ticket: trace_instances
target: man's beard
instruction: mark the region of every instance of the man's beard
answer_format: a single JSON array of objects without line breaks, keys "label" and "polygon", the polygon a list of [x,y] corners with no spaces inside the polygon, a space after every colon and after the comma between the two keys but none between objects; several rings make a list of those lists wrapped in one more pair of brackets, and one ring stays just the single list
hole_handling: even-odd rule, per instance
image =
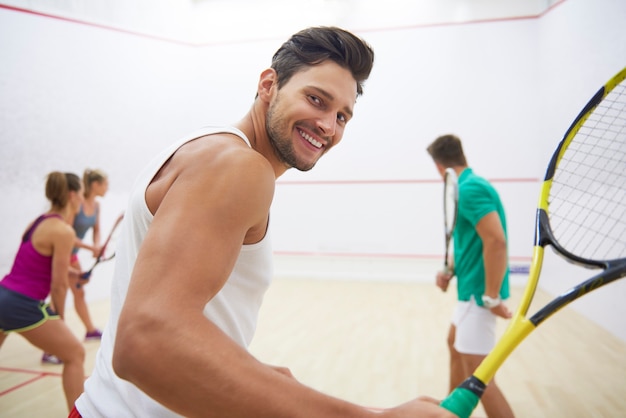
[{"label": "man's beard", "polygon": [[309,171],[314,167],[315,163],[306,163],[298,160],[296,153],[293,146],[291,133],[292,131],[285,120],[278,115],[277,108],[279,101],[278,98],[268,109],[266,117],[266,130],[271,144],[280,161],[284,163],[289,168],[293,167],[300,171]]}]

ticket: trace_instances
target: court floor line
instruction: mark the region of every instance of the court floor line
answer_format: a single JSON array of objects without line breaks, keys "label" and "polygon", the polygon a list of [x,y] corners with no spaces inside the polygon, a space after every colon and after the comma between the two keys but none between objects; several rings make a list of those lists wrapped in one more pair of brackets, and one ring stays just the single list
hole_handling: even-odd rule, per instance
[{"label": "court floor line", "polygon": [[[1,397],[33,383],[45,377],[62,377],[62,374],[57,372],[47,372],[37,371],[25,369],[13,368],[0,366],[0,371],[10,372],[14,373],[35,374],[36,376],[30,379],[20,383],[5,390],[0,392],[0,397]],[[377,407],[366,407],[373,411],[380,412],[383,410]]]},{"label": "court floor line", "polygon": [[[31,370],[27,369],[15,368],[0,366],[0,371],[5,372],[19,373],[26,374],[35,374],[36,376],[30,379],[2,391],[0,391],[0,397],[26,386],[39,380],[46,377],[57,377],[62,378],[62,372],[52,372],[37,370]],[[86,378],[89,376],[85,376],[85,380]]]},{"label": "court floor line", "polygon": [[35,374],[36,376],[32,378],[14,386],[10,387],[4,391],[0,391],[0,397],[19,389],[39,380],[45,377],[50,377],[48,376],[57,377],[61,377],[63,374],[56,372],[51,372],[37,371],[25,369],[12,368],[4,367],[0,367],[0,371],[28,374]]}]

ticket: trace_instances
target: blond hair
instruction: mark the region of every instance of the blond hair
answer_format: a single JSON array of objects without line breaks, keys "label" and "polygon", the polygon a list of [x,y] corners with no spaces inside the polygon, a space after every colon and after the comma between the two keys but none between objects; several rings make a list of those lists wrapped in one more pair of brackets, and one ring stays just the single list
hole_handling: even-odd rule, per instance
[{"label": "blond hair", "polygon": [[107,180],[107,176],[102,170],[96,169],[86,169],[83,174],[84,192],[84,196],[87,197],[91,194],[91,187],[94,182],[102,182]]}]

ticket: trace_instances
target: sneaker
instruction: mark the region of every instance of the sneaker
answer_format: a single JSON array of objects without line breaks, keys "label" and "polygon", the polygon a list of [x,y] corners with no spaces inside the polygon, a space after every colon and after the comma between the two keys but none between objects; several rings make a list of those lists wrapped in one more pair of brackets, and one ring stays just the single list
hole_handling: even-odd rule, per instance
[{"label": "sneaker", "polygon": [[102,334],[100,330],[96,329],[95,330],[91,332],[87,332],[86,335],[85,340],[100,340],[102,336]]},{"label": "sneaker", "polygon": [[41,360],[42,363],[59,365],[64,363],[59,359],[59,358],[54,355],[46,353],[44,353]]}]

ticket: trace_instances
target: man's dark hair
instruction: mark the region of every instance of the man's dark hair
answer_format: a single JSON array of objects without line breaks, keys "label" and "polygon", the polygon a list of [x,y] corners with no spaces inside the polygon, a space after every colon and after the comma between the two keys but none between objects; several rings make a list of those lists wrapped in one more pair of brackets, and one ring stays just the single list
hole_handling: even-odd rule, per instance
[{"label": "man's dark hair", "polygon": [[461,166],[467,166],[467,162],[460,139],[456,135],[448,134],[439,137],[428,146],[427,150],[434,161],[441,164],[446,167]]},{"label": "man's dark hair", "polygon": [[357,83],[357,96],[362,95],[364,81],[368,78],[373,66],[374,56],[373,50],[368,44],[358,37],[342,29],[335,27],[311,27],[303,30],[295,34],[279,48],[273,57],[271,66],[277,73],[279,90],[296,73],[306,67],[320,64],[326,60],[330,60],[349,70]]}]

